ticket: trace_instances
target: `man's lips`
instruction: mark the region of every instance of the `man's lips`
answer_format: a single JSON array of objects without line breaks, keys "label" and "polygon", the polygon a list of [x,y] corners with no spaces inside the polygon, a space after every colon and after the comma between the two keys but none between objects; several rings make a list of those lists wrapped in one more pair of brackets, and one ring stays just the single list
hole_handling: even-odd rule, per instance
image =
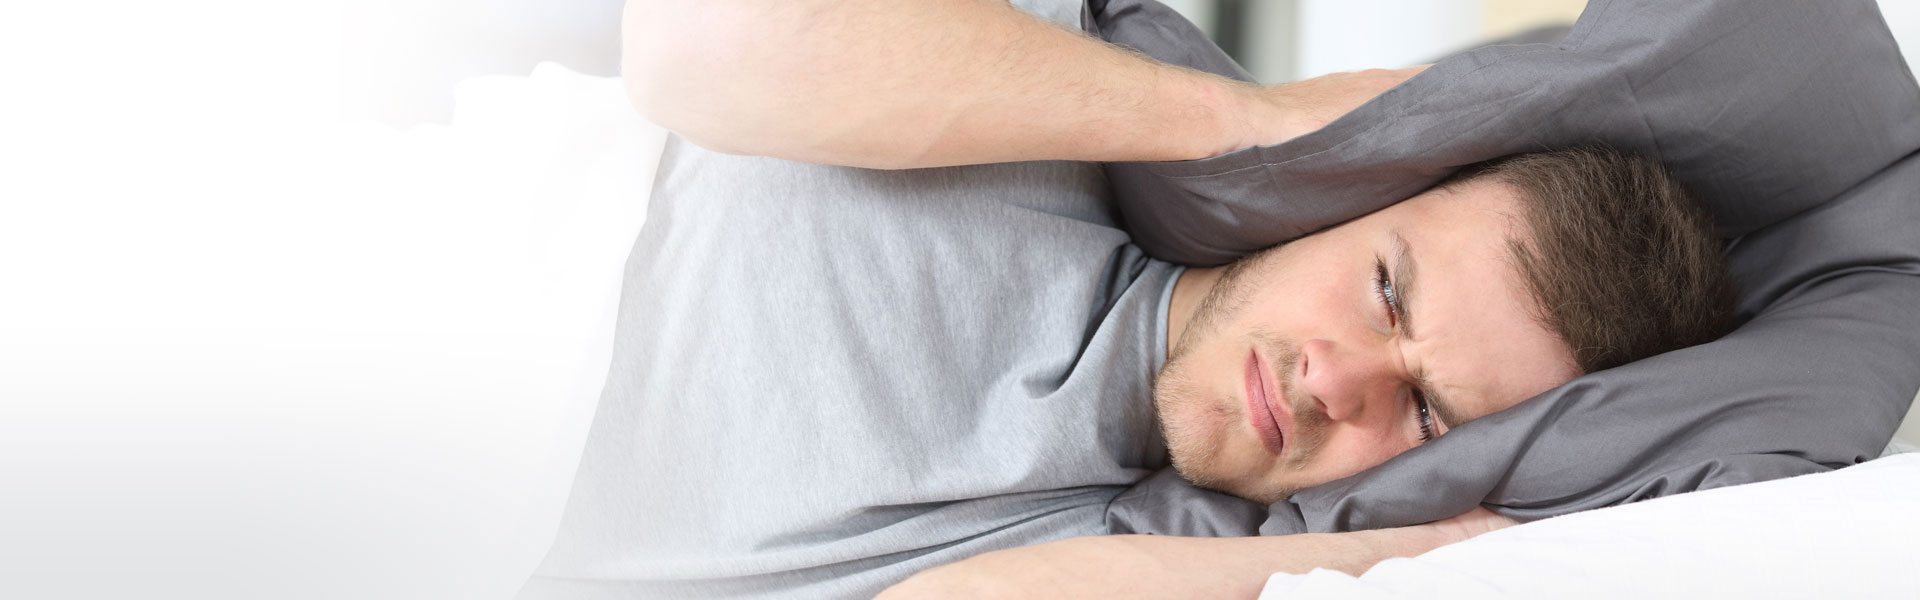
[{"label": "man's lips", "polygon": [[[1288,391],[1275,377],[1275,371],[1262,362],[1259,372],[1262,378],[1262,389],[1265,390],[1269,408],[1273,415],[1283,441],[1292,438],[1295,432],[1295,423],[1290,404]],[[1304,369],[1306,356],[1301,354],[1298,359]]]},{"label": "man's lips", "polygon": [[1276,410],[1269,372],[1264,367],[1256,349],[1250,353],[1246,365],[1243,379],[1246,395],[1249,420],[1265,447],[1276,456],[1281,455],[1284,449],[1284,437],[1280,423],[1285,422],[1276,412],[1284,412],[1284,403]]}]

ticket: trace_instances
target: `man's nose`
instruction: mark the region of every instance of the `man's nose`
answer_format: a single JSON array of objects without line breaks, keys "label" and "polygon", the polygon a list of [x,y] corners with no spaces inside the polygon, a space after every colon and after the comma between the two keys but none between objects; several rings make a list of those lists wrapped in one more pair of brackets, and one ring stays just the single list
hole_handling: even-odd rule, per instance
[{"label": "man's nose", "polygon": [[1395,363],[1388,348],[1365,348],[1350,344],[1344,345],[1321,339],[1314,339],[1302,344],[1299,380],[1306,391],[1323,406],[1327,418],[1336,421],[1353,421],[1364,417],[1371,408],[1391,402],[1398,387]]}]

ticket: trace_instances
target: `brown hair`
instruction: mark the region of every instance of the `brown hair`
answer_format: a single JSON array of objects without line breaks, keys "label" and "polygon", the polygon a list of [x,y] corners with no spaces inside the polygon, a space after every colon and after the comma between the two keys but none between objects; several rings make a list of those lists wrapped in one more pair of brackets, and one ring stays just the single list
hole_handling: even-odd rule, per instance
[{"label": "brown hair", "polygon": [[1452,181],[1491,179],[1517,192],[1530,236],[1509,242],[1510,253],[1538,305],[1537,320],[1567,343],[1583,372],[1599,371],[1657,354],[1718,339],[1733,327],[1734,294],[1722,248],[1707,214],[1658,163],[1600,146],[1584,147],[1511,156],[1475,166]]}]

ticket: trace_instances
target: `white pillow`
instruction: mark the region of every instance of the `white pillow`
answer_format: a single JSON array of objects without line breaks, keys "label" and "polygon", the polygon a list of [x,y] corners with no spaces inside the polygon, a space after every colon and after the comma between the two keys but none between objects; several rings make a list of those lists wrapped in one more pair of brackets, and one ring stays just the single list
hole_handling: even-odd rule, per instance
[{"label": "white pillow", "polygon": [[1273,574],[1260,598],[1571,598],[1708,597],[1751,598],[1851,598],[1920,596],[1920,560],[1914,552],[1920,529],[1920,454],[1897,454],[1838,471],[1678,495],[1566,516],[1501,530],[1419,556],[1382,562],[1360,577],[1323,569],[1301,575]]}]

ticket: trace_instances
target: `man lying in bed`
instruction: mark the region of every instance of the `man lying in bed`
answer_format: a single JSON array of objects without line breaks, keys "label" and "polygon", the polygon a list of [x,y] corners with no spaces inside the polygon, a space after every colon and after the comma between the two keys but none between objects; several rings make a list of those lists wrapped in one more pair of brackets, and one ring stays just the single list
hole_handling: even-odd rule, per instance
[{"label": "man lying in bed", "polygon": [[[1308,132],[1412,73],[1383,71],[1258,89],[1153,63],[992,2],[701,2],[629,6],[627,70],[638,107],[696,144],[769,158],[726,156],[675,139],[664,154],[648,223],[629,263],[614,364],[559,538],[523,597],[731,596],[854,597],[870,595],[931,567],[894,593],[1251,595],[1272,571],[1333,567],[1357,572],[1386,557],[1415,554],[1499,525],[1486,511],[1401,530],[1260,538],[1099,537],[1105,503],[1168,460],[1193,481],[1265,503],[1356,472],[1587,372],[1715,337],[1726,327],[1730,298],[1717,244],[1705,220],[1657,166],[1596,149],[1526,155],[1495,163],[1375,214],[1215,269],[1185,269],[1143,256],[1114,220],[1097,166],[1078,162],[979,163],[1041,159],[1187,159]],[[977,166],[888,172],[805,163],[882,167]]]}]

